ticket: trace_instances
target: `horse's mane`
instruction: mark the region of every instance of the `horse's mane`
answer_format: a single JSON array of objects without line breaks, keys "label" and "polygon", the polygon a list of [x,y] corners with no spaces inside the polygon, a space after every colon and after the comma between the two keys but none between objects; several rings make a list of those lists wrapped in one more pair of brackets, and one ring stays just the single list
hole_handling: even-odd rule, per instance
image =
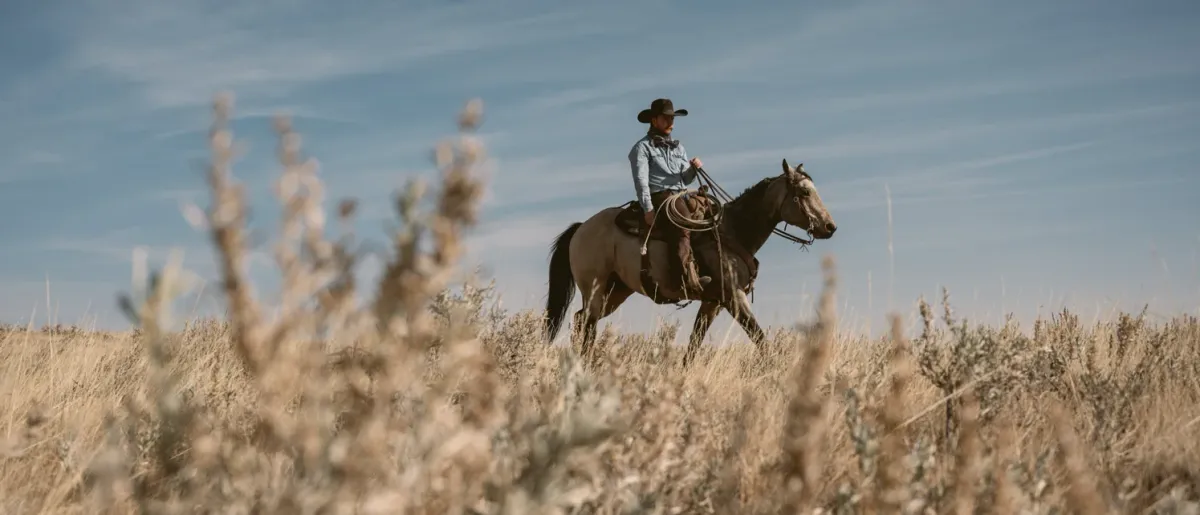
[{"label": "horse's mane", "polygon": [[748,187],[726,204],[725,209],[729,214],[736,214],[740,215],[749,214],[748,211],[755,209],[760,207],[757,201],[761,200],[766,194],[767,189],[778,176],[773,176],[760,179],[758,182]]},{"label": "horse's mane", "polygon": [[[779,176],[773,176],[761,179],[746,189],[723,206],[724,213],[723,222],[733,236],[750,239],[743,241],[743,245],[757,249],[769,235],[775,224],[764,224],[769,218],[770,207],[761,201],[767,196],[767,190]],[[760,237],[764,240],[759,241]]]}]

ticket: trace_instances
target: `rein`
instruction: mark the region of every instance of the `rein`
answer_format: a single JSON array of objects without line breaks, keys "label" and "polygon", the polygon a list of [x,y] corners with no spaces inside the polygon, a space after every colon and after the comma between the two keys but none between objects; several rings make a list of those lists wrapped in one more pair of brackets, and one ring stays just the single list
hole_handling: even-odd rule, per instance
[{"label": "rein", "polygon": [[[708,186],[715,193],[720,202],[716,218],[718,218],[723,212],[723,205],[728,203],[735,199],[717,184],[707,172],[702,168],[697,169],[700,180]],[[813,243],[813,239],[808,239],[791,234],[783,230],[774,227],[771,232],[785,239],[794,243],[800,244],[802,249],[807,250],[807,247]]]}]

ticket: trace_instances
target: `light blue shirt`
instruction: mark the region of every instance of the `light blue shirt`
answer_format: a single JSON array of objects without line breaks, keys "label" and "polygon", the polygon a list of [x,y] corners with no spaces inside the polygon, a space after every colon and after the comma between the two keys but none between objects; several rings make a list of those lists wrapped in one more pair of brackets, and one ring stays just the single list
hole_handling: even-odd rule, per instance
[{"label": "light blue shirt", "polygon": [[674,148],[657,146],[653,144],[651,135],[648,134],[635,143],[628,155],[632,171],[637,199],[644,211],[652,211],[651,193],[662,191],[680,191],[696,180],[697,170],[691,166],[684,146],[680,143]]}]

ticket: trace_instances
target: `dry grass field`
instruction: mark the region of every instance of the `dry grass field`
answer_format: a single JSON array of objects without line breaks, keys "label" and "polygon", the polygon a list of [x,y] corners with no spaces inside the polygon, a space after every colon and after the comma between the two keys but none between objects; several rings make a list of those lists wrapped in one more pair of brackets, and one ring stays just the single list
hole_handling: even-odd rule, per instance
[{"label": "dry grass field", "polygon": [[[181,320],[173,316],[174,300],[187,293],[189,274],[170,265],[131,287],[125,307],[140,329],[119,335],[66,328],[4,328],[0,335],[0,513],[451,513],[1200,513],[1200,323],[1190,316],[1155,325],[1134,313],[1088,326],[1066,311],[1028,328],[977,326],[956,318],[947,299],[921,306],[925,324],[911,332],[894,321],[890,336],[869,338],[835,331],[837,276],[834,259],[826,258],[824,288],[817,311],[790,330],[774,332],[761,355],[747,344],[705,348],[692,369],[682,369],[673,326],[648,335],[603,333],[593,357],[544,343],[539,312],[504,313],[488,307],[486,288],[444,294],[457,278],[463,231],[475,224],[482,185],[471,171],[484,151],[469,137],[480,111],[474,103],[462,114],[463,137],[436,152],[443,179],[428,195],[418,184],[399,195],[391,260],[377,284],[356,284],[350,234],[326,228],[322,185],[299,155],[299,139],[281,119],[279,195],[284,221],[273,250],[284,285],[279,305],[262,305],[245,274],[246,242],[243,196],[230,171],[232,136],[224,129],[231,103],[220,100],[212,133],[211,206],[204,221],[220,263],[228,320]],[[352,203],[329,210],[340,222],[354,215]]]}]

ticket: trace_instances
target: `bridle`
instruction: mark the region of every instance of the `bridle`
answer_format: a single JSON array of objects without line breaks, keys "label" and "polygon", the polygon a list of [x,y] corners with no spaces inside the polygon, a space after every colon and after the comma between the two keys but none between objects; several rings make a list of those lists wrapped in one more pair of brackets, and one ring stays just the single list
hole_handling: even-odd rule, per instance
[{"label": "bridle", "polygon": [[[774,233],[788,240],[801,245],[803,250],[807,250],[807,246],[812,244],[814,240],[811,238],[812,232],[813,218],[810,213],[805,212],[809,225],[805,230],[810,237],[807,239],[788,233],[784,230],[774,229]],[[787,175],[788,171],[781,175],[792,200],[801,211],[804,211],[803,198],[809,194],[806,188],[802,188],[798,193],[796,190],[797,186]],[[781,221],[783,209],[787,201],[785,196],[784,200],[781,200],[779,209]],[[803,178],[811,180],[812,178],[801,172],[796,172]],[[785,228],[788,223],[785,221]]]}]

